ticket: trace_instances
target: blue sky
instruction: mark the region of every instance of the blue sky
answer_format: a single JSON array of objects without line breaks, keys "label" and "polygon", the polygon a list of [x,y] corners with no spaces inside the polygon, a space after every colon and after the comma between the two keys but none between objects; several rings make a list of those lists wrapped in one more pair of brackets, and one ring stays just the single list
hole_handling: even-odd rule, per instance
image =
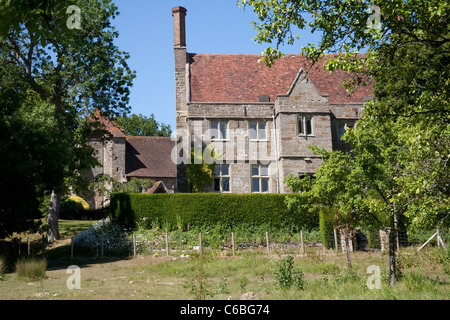
[{"label": "blue sky", "polygon": [[[153,113],[157,121],[170,125],[173,131],[175,127],[174,72],[173,39],[173,24],[171,9],[177,6],[183,6],[188,10],[186,18],[186,33],[187,51],[193,53],[238,54],[260,54],[268,45],[256,45],[253,38],[257,33],[250,24],[256,18],[250,7],[244,9],[238,7],[235,0],[116,0],[112,2],[118,6],[120,14],[113,22],[119,33],[119,38],[115,41],[119,49],[130,53],[129,66],[136,71],[137,76],[131,89],[130,105],[132,113],[149,116]],[[293,47],[284,47],[282,52],[298,54],[300,50],[300,43]],[[317,39],[308,34],[302,34],[303,43],[316,43]]]}]

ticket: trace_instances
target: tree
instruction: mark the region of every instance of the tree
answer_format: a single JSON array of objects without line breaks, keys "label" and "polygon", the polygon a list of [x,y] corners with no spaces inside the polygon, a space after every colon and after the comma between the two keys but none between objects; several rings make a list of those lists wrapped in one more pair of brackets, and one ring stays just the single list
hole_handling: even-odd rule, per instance
[{"label": "tree", "polygon": [[118,35],[111,23],[118,13],[117,7],[108,0],[85,0],[71,1],[70,5],[75,4],[80,10],[80,28],[69,28],[68,20],[71,16],[66,13],[70,4],[66,1],[47,1],[36,3],[32,1],[3,1],[1,5],[10,18],[6,20],[11,24],[5,28],[3,20],[0,25],[1,37],[8,47],[2,54],[7,64],[14,65],[31,90],[38,95],[40,100],[52,106],[53,110],[52,117],[56,122],[57,128],[54,143],[60,146],[60,152],[53,156],[57,161],[52,170],[58,178],[51,188],[52,194],[48,217],[48,240],[51,242],[59,238],[58,219],[61,196],[64,192],[64,180],[69,177],[77,177],[77,173],[92,166],[95,162],[92,148],[88,146],[87,141],[98,129],[97,122],[88,121],[88,116],[98,110],[111,117],[128,112],[129,91],[134,74],[127,65],[128,54],[117,49],[113,42]]},{"label": "tree", "polygon": [[124,131],[125,135],[132,136],[149,136],[170,137],[172,133],[170,126],[156,121],[154,114],[151,114],[150,117],[141,114],[137,115],[132,113],[131,116],[120,116],[115,119],[115,121]]},{"label": "tree", "polygon": [[[237,3],[245,7],[252,6],[258,18],[253,24],[258,33],[255,38],[257,42],[277,43],[275,48],[267,47],[261,59],[269,66],[284,54],[278,48],[284,42],[293,45],[300,38],[292,33],[295,28],[322,32],[321,40],[317,45],[309,44],[299,50],[314,63],[326,53],[333,53],[324,67],[331,72],[340,69],[353,74],[344,84],[350,93],[359,85],[374,84],[375,101],[366,105],[364,120],[357,125],[357,130],[347,136],[353,147],[355,171],[359,172],[361,185],[367,190],[366,196],[359,201],[364,211],[383,213],[388,219],[393,238],[398,215],[405,213],[417,228],[418,223],[431,224],[448,219],[449,197],[449,171],[448,162],[450,153],[449,78],[449,28],[450,4],[444,0],[420,1],[396,0],[392,1],[314,0],[241,0]],[[391,284],[395,284],[395,253],[390,247]],[[347,208],[349,214],[358,206],[353,200],[352,207]],[[345,197],[346,192],[335,191],[338,198]],[[433,207],[428,212],[424,209],[427,205]],[[327,191],[326,186],[322,186],[322,193]],[[340,210],[346,212],[344,205]]]}]

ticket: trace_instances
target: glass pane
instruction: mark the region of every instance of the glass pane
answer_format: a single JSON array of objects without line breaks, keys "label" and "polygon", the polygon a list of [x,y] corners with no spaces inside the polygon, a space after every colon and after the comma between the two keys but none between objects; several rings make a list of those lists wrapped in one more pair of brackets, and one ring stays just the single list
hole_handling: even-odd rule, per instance
[{"label": "glass pane", "polygon": [[298,134],[304,134],[303,125],[303,118],[301,117],[299,118],[298,119]]},{"label": "glass pane", "polygon": [[222,178],[222,191],[224,192],[228,192],[230,191],[229,182],[229,178]]},{"label": "glass pane", "polygon": [[341,140],[342,137],[345,133],[345,125],[343,124],[339,124],[338,127],[338,140]]},{"label": "glass pane", "polygon": [[215,165],[214,170],[214,176],[216,177],[220,176],[220,165]]},{"label": "glass pane", "polygon": [[260,123],[259,126],[259,139],[266,139],[266,127],[265,123]]},{"label": "glass pane", "polygon": [[255,192],[260,192],[260,184],[259,186],[260,179],[258,178],[253,178],[252,181],[252,191]]},{"label": "glass pane", "polygon": [[252,168],[252,176],[259,176],[259,166],[257,165],[253,165]]},{"label": "glass pane", "polygon": [[227,137],[227,132],[226,134],[227,128],[227,123],[225,122],[221,122],[220,125],[220,138],[222,139],[226,139]]},{"label": "glass pane", "polygon": [[312,133],[312,120],[311,118],[307,118],[306,121],[306,133],[307,135],[311,135]]},{"label": "glass pane", "polygon": [[256,123],[250,123],[249,126],[249,135],[250,139],[257,139],[257,127]]},{"label": "glass pane", "polygon": [[214,191],[216,191],[220,192],[220,178],[215,178],[214,181]]},{"label": "glass pane", "polygon": [[222,175],[224,176],[228,176],[229,174],[229,165],[222,165]]},{"label": "glass pane", "polygon": [[211,122],[211,139],[215,139],[218,138],[218,122]]},{"label": "glass pane", "polygon": [[264,178],[260,180],[262,181],[261,182],[262,192],[269,192],[269,179],[265,178]]},{"label": "glass pane", "polygon": [[261,166],[261,176],[269,176],[268,170],[268,166]]}]

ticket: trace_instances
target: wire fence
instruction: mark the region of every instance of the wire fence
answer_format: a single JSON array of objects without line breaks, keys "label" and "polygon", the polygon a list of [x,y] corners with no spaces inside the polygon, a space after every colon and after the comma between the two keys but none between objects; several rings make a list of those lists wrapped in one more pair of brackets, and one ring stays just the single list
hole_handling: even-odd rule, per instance
[{"label": "wire fence", "polygon": [[[209,252],[224,256],[231,256],[250,253],[265,254],[305,254],[309,253],[332,254],[346,253],[347,247],[349,251],[375,252],[379,251],[384,252],[389,250],[389,230],[369,230],[359,229],[348,231],[341,227],[322,235],[318,230],[301,230],[296,232],[276,231],[277,230],[252,232],[237,232],[221,233],[212,231],[196,232],[191,231],[187,232],[178,230],[165,232],[157,228],[150,230],[141,230],[126,238],[135,257],[139,254],[178,255],[186,255]],[[442,247],[447,248],[450,238],[449,230],[426,230],[411,234],[400,231],[395,237],[396,249],[412,248],[418,250],[428,247]],[[16,254],[30,256],[39,251],[39,246],[33,245],[28,237],[24,242],[20,239],[8,247]],[[107,255],[114,255],[111,246],[107,247],[109,240],[101,234],[95,243],[97,257],[103,258]],[[77,247],[73,237],[70,244],[70,259],[73,260],[75,254],[79,256],[85,254],[83,250]],[[8,248],[4,242],[0,247],[0,253],[8,252]],[[46,243],[43,236],[42,244]],[[43,253],[45,247],[41,245]],[[87,257],[93,254],[86,254]]]},{"label": "wire fence", "polygon": [[[225,235],[208,232],[198,233],[150,231],[146,233],[140,233],[134,236],[135,255],[141,252],[146,252],[170,255],[179,254],[187,254],[191,252],[202,252],[209,251],[225,255],[234,255],[251,251],[260,253],[275,254],[301,254],[314,251],[326,254],[333,254],[346,252],[347,248],[351,251],[359,251],[372,252],[389,250],[389,230],[353,230],[348,237],[342,229],[334,229],[332,233],[323,235],[317,230],[286,234],[279,234],[267,232],[261,232],[254,234],[241,234],[233,232]],[[396,250],[409,247],[418,248],[432,238],[426,245],[433,246],[442,246],[437,237],[431,238],[437,230],[430,230],[411,235],[400,231],[396,237]],[[449,231],[439,233],[445,247],[448,243],[449,235]],[[345,239],[349,240],[346,245]]]}]

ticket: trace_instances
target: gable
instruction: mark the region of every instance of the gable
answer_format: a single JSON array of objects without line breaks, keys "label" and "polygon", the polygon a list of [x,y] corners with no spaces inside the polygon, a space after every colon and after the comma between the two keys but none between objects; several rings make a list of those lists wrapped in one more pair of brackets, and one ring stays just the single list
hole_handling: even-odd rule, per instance
[{"label": "gable", "polygon": [[263,63],[258,63],[261,55],[229,55],[207,54],[189,54],[190,67],[189,71],[191,102],[200,102],[245,103],[260,102],[259,96],[268,96],[270,102],[274,102],[277,96],[287,94],[301,69],[308,71],[310,79],[321,95],[329,95],[329,104],[364,103],[364,97],[373,95],[371,86],[358,88],[350,97],[344,88],[340,85],[342,81],[351,78],[351,74],[341,71],[336,71],[331,74],[324,69],[324,65],[331,55],[327,55],[313,66],[305,57],[298,55],[287,55],[283,58],[276,61],[270,69]]}]

